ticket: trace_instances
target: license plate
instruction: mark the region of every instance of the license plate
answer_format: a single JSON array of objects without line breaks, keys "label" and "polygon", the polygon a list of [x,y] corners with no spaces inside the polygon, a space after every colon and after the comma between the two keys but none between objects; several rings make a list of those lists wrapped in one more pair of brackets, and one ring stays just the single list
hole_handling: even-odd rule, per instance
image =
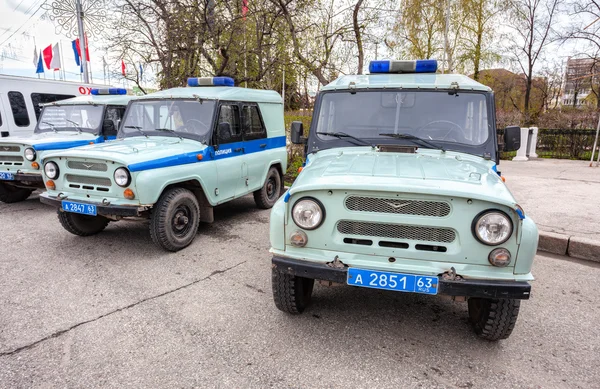
[{"label": "license plate", "polygon": [[15,179],[13,174],[12,173],[4,172],[0,172],[0,180],[11,180],[11,181]]},{"label": "license plate", "polygon": [[95,205],[85,204],[67,201],[62,201],[62,206],[63,210],[67,212],[76,213],[95,216],[97,215],[97,209]]},{"label": "license plate", "polygon": [[436,295],[438,290],[438,277],[434,276],[427,276],[387,272],[360,269],[356,268],[348,268],[347,277],[347,285],[397,291]]}]

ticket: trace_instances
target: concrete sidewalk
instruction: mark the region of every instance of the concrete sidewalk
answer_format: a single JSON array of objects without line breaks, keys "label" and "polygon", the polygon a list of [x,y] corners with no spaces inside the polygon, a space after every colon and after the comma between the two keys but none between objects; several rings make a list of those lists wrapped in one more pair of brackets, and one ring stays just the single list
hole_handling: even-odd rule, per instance
[{"label": "concrete sidewalk", "polygon": [[524,162],[501,161],[498,169],[506,179],[506,183],[520,205],[524,208],[526,215],[531,216],[540,229],[540,249],[562,255],[566,254],[577,258],[600,261],[600,168],[589,166],[589,161],[579,161],[548,159],[537,159]]}]

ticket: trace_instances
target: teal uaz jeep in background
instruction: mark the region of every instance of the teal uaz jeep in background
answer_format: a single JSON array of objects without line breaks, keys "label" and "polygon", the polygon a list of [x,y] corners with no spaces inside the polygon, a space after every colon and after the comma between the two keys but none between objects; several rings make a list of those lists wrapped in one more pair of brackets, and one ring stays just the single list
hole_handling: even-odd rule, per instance
[{"label": "teal uaz jeep in background", "polygon": [[213,222],[213,206],[252,193],[259,208],[271,208],[282,192],[282,176],[287,167],[287,159],[282,100],[278,92],[234,87],[233,79],[222,77],[188,79],[188,87],[165,90],[137,98],[128,107],[116,140],[107,144],[84,147],[48,155],[45,159],[44,170],[47,192],[42,194],[41,202],[57,207],[59,221],[66,230],[76,235],[85,236],[101,232],[110,221],[117,221],[127,217],[142,217],[150,219],[150,235],[157,245],[169,251],[177,251],[189,245],[195,238],[200,221]]},{"label": "teal uaz jeep in background", "polygon": [[[485,339],[494,340],[507,338],[515,326],[521,299],[529,299],[532,262],[537,249],[538,234],[536,226],[514,199],[497,172],[499,149],[496,131],[494,96],[491,89],[465,76],[436,74],[436,60],[419,61],[377,61],[370,63],[370,75],[343,76],[323,88],[318,94],[308,139],[303,138],[302,122],[292,125],[292,143],[305,144],[306,156],[305,166],[288,192],[276,203],[271,212],[270,233],[272,260],[272,287],[275,304],[280,310],[294,314],[301,313],[309,304],[315,279],[361,287],[468,299],[469,316],[476,333]],[[504,150],[517,150],[520,140],[519,127],[505,129]]]}]

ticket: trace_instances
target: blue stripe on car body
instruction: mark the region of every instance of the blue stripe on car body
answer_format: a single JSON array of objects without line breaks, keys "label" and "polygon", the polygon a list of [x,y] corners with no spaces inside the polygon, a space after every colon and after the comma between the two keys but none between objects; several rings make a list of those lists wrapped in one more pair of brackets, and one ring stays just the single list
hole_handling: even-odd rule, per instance
[{"label": "blue stripe on car body", "polygon": [[[59,150],[72,148],[87,145],[93,143],[101,143],[105,142],[105,137],[103,136],[98,137],[98,138],[90,140],[81,140],[61,142],[45,143],[33,145],[32,146],[36,151],[40,151]],[[108,136],[106,140],[112,140],[116,139],[116,136]]]}]

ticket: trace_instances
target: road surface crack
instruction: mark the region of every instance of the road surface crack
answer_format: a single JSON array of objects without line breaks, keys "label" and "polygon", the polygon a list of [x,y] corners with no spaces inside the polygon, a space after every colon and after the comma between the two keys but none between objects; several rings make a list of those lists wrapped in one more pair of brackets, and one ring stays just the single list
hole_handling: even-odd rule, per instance
[{"label": "road surface crack", "polygon": [[80,322],[71,326],[66,329],[60,330],[34,342],[17,348],[10,351],[0,352],[0,357],[9,356],[34,347],[37,345],[50,339],[56,338],[74,329],[89,323],[91,323],[112,315],[129,309],[146,302],[157,299],[207,280],[216,275],[225,273],[247,262],[244,261],[222,270],[215,270],[207,276],[196,280],[168,291],[142,299],[138,301],[123,307],[121,307],[92,319]]}]

